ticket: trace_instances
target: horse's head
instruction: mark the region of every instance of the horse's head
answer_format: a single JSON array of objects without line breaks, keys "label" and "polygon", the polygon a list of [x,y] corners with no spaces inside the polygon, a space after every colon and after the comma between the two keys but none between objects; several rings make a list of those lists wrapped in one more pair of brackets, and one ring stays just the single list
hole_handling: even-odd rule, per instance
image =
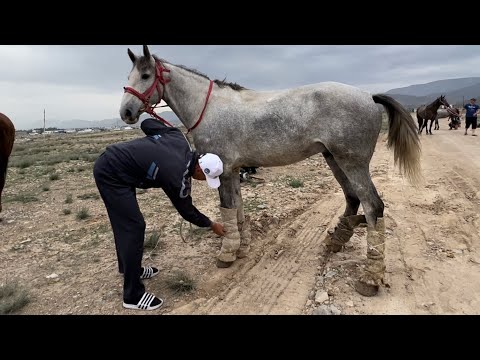
[{"label": "horse's head", "polygon": [[446,108],[450,108],[451,106],[448,102],[445,97],[445,95],[441,95],[437,100],[439,102],[439,106],[440,104],[445,106]]},{"label": "horse's head", "polygon": [[133,124],[137,122],[142,112],[147,111],[151,111],[153,107],[161,101],[163,96],[164,86],[168,81],[164,77],[164,73],[169,71],[162,66],[162,64],[151,55],[148,48],[145,44],[143,47],[143,56],[137,56],[128,48],[128,54],[133,64],[133,67],[128,77],[128,86],[124,88],[125,92],[122,99],[120,110],[120,115],[123,121],[128,124]]}]

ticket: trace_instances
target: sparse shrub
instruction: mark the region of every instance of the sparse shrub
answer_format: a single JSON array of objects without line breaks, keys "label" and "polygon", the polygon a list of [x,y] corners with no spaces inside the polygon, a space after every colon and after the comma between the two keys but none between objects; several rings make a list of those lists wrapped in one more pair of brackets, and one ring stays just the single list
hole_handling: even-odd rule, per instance
[{"label": "sparse shrub", "polygon": [[175,271],[166,281],[169,288],[177,292],[190,292],[195,290],[196,286],[195,281],[186,273],[182,271]]},{"label": "sparse shrub", "polygon": [[147,249],[154,249],[159,241],[160,237],[160,233],[156,231],[154,231],[146,237],[144,244],[144,248]]},{"label": "sparse shrub", "polygon": [[304,182],[302,180],[296,179],[291,179],[288,181],[288,185],[294,188],[304,187]]},{"label": "sparse shrub", "polygon": [[29,160],[22,160],[18,165],[18,167],[22,169],[30,167],[33,163]]},{"label": "sparse shrub", "polygon": [[38,198],[36,196],[29,194],[18,194],[11,197],[6,197],[4,201],[7,202],[18,202],[25,203],[34,202],[38,201]]},{"label": "sparse shrub", "polygon": [[82,200],[93,199],[98,200],[100,197],[98,193],[87,193],[85,194],[79,195],[76,197]]},{"label": "sparse shrub", "polygon": [[90,218],[89,210],[86,208],[82,208],[77,214],[77,216],[76,216],[78,220],[83,220],[88,218],[89,216]]},{"label": "sparse shrub", "polygon": [[30,302],[30,297],[28,291],[16,282],[12,282],[0,285],[0,315],[9,314],[15,313],[26,305]]}]

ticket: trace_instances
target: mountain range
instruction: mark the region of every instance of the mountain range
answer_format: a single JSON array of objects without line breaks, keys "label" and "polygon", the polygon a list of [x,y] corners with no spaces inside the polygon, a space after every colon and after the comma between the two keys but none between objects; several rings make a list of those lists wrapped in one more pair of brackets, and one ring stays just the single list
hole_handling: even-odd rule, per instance
[{"label": "mountain range", "polygon": [[[448,102],[457,107],[462,107],[471,97],[480,98],[480,77],[471,77],[467,78],[447,79],[421,84],[417,84],[401,88],[391,89],[385,93],[391,96],[409,109],[414,109],[421,105],[430,103],[441,95],[445,95]],[[71,120],[57,121],[53,120],[47,122],[47,127],[64,128],[62,129],[101,127],[121,127],[127,125],[119,118],[114,118],[95,121],[91,121],[75,119]],[[158,114],[163,118],[176,126],[182,125],[180,121],[173,111],[165,111]],[[142,114],[139,122],[131,127],[139,127],[140,123],[146,118],[151,116],[147,114]]]},{"label": "mountain range", "polygon": [[401,88],[391,89],[385,93],[394,98],[407,108],[416,108],[421,105],[431,103],[441,95],[445,95],[446,99],[450,104],[458,107],[462,107],[464,103],[468,102],[471,97],[480,98],[480,77],[471,77],[467,78],[461,78],[440,80],[424,84],[417,84]]}]

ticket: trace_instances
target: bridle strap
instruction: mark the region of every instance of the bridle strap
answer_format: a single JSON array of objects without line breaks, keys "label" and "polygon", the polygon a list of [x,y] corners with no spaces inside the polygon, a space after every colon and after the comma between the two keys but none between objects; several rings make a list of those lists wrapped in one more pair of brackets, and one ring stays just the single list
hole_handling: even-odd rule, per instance
[{"label": "bridle strap", "polygon": [[210,96],[212,91],[213,86],[213,82],[214,81],[210,80],[209,88],[207,94],[206,100],[202,111],[199,118],[195,124],[189,129],[188,128],[187,134],[189,133],[197,127],[200,123],[203,118],[209,99]]},{"label": "bridle strap", "polygon": [[[164,86],[171,80],[163,78],[163,72],[170,72],[170,70],[165,68],[160,61],[157,60],[155,68],[156,69],[154,82],[152,84],[143,94],[130,87],[124,87],[124,91],[129,93],[135,96],[141,100],[144,106],[144,111],[152,116],[158,120],[171,127],[175,127],[164,119],[155,113],[155,110],[154,110],[163,98],[163,94],[161,90],[160,83]],[[188,129],[187,134],[193,130],[201,123],[213,88],[213,82],[214,81],[210,80],[209,88],[204,106],[198,120],[196,122],[192,127]],[[152,105],[149,104],[151,96],[153,95],[155,90],[157,90],[159,96],[159,100],[156,104]]]},{"label": "bridle strap", "polygon": [[[124,91],[133,95],[140,99],[144,106],[144,111],[165,124],[170,127],[175,127],[164,119],[157,114],[156,114],[154,110],[161,101],[163,97],[160,84],[164,86],[171,80],[163,78],[163,72],[171,72],[163,66],[160,61],[156,61],[155,72],[155,78],[152,84],[143,94],[130,87],[124,87]],[[154,94],[155,90],[158,92],[159,98],[158,102],[153,105],[149,104],[151,96]]]}]

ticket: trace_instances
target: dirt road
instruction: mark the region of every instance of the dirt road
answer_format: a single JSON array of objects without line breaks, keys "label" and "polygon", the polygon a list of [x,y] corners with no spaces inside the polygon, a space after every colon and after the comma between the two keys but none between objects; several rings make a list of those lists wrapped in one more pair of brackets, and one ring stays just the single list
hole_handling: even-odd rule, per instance
[{"label": "dirt road", "polygon": [[[246,212],[253,217],[253,238],[251,254],[227,269],[217,269],[214,264],[215,253],[220,248],[220,238],[195,228],[185,244],[179,236],[180,218],[161,191],[156,190],[137,195],[150,233],[155,229],[162,234],[156,249],[145,249],[145,263],[160,266],[161,275],[145,282],[148,290],[166,299],[163,309],[148,314],[309,314],[319,307],[338,314],[480,314],[479,248],[480,174],[480,137],[464,136],[463,130],[451,131],[442,128],[431,136],[422,135],[422,165],[426,185],[419,189],[412,188],[393,166],[393,153],[387,150],[383,135],[379,140],[371,165],[372,178],[385,203],[387,284],[375,298],[361,297],[352,287],[356,272],[366,253],[365,229],[359,227],[343,252],[324,257],[319,253],[328,228],[334,226],[344,207],[343,194],[321,156],[315,156],[300,163],[280,168],[261,169],[258,175],[266,180],[264,184],[242,184]],[[38,189],[50,176],[40,165],[22,169],[11,166],[0,227],[0,283],[18,282],[30,292],[30,302],[18,314],[145,314],[121,308],[122,281],[116,270],[113,240],[103,203],[93,195],[96,191],[91,174],[91,166],[77,159],[54,165],[60,180],[50,182],[49,191]],[[218,218],[218,194],[197,181],[193,189],[194,204],[211,218]],[[168,287],[168,280],[180,270],[195,279],[196,289],[189,293],[180,293]],[[16,201],[18,193],[35,195],[37,202]],[[74,217],[75,211],[87,207],[91,216],[83,220]],[[48,146],[40,140],[24,145],[24,152],[35,146]],[[77,139],[65,141],[65,149],[83,142]],[[86,143],[99,143],[97,139],[84,137]],[[73,203],[66,205],[67,194],[73,196]],[[61,212],[66,206],[72,211],[71,216]],[[301,186],[293,186],[292,180],[301,180]],[[77,172],[80,166],[86,166],[87,171]],[[17,157],[26,156],[17,150]],[[184,234],[189,226],[183,224]],[[55,151],[62,151],[57,144]]]}]

